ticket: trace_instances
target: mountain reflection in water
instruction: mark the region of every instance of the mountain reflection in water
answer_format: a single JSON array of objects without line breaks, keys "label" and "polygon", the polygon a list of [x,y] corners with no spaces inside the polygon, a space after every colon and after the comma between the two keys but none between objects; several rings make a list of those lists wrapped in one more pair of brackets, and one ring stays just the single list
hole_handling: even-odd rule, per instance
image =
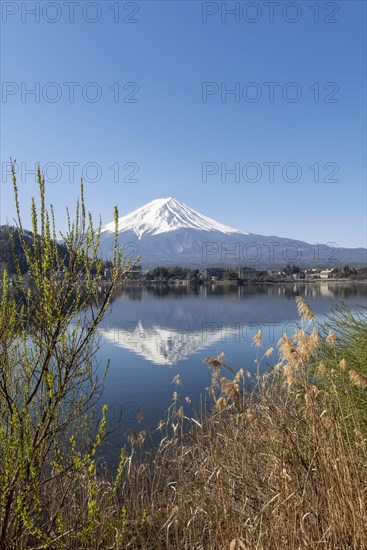
[{"label": "mountain reflection in water", "polygon": [[118,347],[126,349],[157,365],[173,365],[208,347],[225,342],[232,335],[235,340],[243,339],[251,343],[252,337],[258,329],[272,325],[273,329],[286,328],[289,323],[293,326],[298,319],[294,297],[300,294],[305,297],[317,316],[328,312],[333,302],[346,301],[351,307],[366,302],[366,284],[354,284],[322,283],[315,284],[259,285],[233,286],[218,285],[197,287],[160,285],[127,287],[114,299],[113,310],[107,321],[100,329],[100,333],[104,339]]},{"label": "mountain reflection in water", "polygon": [[[194,287],[162,285],[150,286],[126,286],[114,299],[111,313],[100,327],[101,345],[98,354],[102,372],[109,359],[110,365],[104,383],[100,403],[109,405],[107,419],[110,426],[118,426],[109,439],[109,443],[102,451],[112,465],[116,463],[122,445],[126,444],[126,435],[131,430],[138,432],[143,429],[151,431],[154,443],[158,440],[157,424],[172,402],[173,387],[172,380],[179,373],[182,384],[178,389],[178,402],[184,406],[185,415],[190,417],[198,412],[202,403],[209,399],[206,389],[210,384],[211,372],[202,359],[224,352],[226,363],[236,370],[241,368],[253,372],[257,371],[255,361],[257,350],[261,355],[269,347],[275,347],[283,332],[292,333],[299,320],[294,297],[299,294],[304,296],[320,320],[329,313],[333,302],[345,301],[350,307],[360,304],[366,305],[366,285],[329,283],[320,284],[286,285],[208,286]],[[263,346],[258,350],[252,345],[252,338],[260,328],[263,335]],[[264,368],[276,361],[276,352],[262,363]],[[139,421],[140,411],[144,412],[144,419]],[[191,403],[187,403],[184,397],[190,397]]]}]

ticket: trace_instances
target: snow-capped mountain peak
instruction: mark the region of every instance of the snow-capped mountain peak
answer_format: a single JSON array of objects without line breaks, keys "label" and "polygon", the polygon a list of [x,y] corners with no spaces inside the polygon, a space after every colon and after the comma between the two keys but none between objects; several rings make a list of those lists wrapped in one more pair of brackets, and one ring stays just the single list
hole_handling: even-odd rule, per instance
[{"label": "snow-capped mountain peak", "polygon": [[[171,197],[154,200],[140,208],[118,219],[118,232],[130,231],[134,232],[140,240],[145,235],[156,235],[181,229],[191,229],[210,232],[214,231],[223,233],[228,235],[233,234],[238,234],[247,235],[248,233],[220,223],[194,210],[185,204]],[[113,222],[106,225],[102,230],[109,233],[114,232],[114,224]]]}]

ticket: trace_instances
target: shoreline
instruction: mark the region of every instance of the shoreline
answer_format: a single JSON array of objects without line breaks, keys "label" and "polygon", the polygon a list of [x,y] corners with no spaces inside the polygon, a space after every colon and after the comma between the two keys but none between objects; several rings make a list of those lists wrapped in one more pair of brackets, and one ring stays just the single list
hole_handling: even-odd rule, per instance
[{"label": "shoreline", "polygon": [[238,281],[216,281],[214,282],[204,281],[200,284],[191,283],[188,281],[174,281],[170,280],[164,281],[137,280],[124,282],[124,286],[172,286],[176,287],[183,286],[237,286],[264,285],[289,285],[300,284],[304,285],[337,284],[367,284],[367,279],[356,280],[342,279],[329,279],[325,280],[321,279],[315,280],[306,280],[268,281],[255,280],[251,281],[249,280],[240,282]]}]

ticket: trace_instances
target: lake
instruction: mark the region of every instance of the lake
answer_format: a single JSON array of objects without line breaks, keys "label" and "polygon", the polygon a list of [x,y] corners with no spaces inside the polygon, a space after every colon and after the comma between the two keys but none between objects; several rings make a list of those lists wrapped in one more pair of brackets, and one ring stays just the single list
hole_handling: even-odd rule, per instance
[{"label": "lake", "polygon": [[[343,301],[350,307],[367,304],[367,288],[365,283],[350,284],[322,282],[309,284],[274,284],[235,286],[216,285],[199,287],[158,285],[126,287],[113,302],[111,313],[100,327],[101,346],[97,355],[103,369],[109,358],[110,366],[105,380],[101,402],[109,406],[108,420],[111,425],[120,420],[119,428],[110,436],[107,452],[113,463],[130,430],[137,432],[145,428],[154,434],[158,422],[172,402],[172,395],[175,388],[171,381],[179,373],[183,385],[178,387],[179,395],[189,416],[199,409],[201,400],[205,402],[206,396],[205,388],[210,384],[210,371],[202,359],[224,352],[226,363],[236,370],[241,368],[256,373],[256,351],[251,340],[258,330],[263,330],[264,351],[269,347],[274,347],[284,331],[291,335],[299,319],[294,298],[298,295],[303,295],[321,322],[330,312],[333,304]],[[140,410],[145,417],[138,422]],[[185,400],[185,396],[192,400],[189,406]]]}]

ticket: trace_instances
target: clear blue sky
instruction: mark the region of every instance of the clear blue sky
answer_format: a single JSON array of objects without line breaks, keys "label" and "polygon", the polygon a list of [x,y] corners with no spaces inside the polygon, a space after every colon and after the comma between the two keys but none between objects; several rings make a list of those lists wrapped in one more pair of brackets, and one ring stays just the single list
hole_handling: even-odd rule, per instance
[{"label": "clear blue sky", "polygon": [[[310,242],[335,242],[340,246],[366,246],[366,114],[365,99],[366,3],[362,1],[315,2],[302,0],[289,7],[281,0],[274,7],[274,23],[265,2],[259,0],[257,10],[247,2],[237,2],[240,12],[232,16],[220,10],[235,6],[236,2],[164,1],[122,2],[111,1],[66,3],[58,2],[2,2],[1,47],[2,78],[1,163],[1,224],[12,220],[15,214],[9,178],[4,173],[9,156],[23,164],[21,190],[25,212],[25,225],[29,225],[28,204],[36,190],[32,176],[23,169],[50,162],[49,177],[61,179],[48,184],[48,198],[55,206],[58,229],[65,229],[65,206],[74,204],[82,167],[96,162],[100,167],[99,181],[86,183],[87,205],[97,218],[100,214],[104,223],[111,221],[114,203],[122,215],[156,198],[172,196],[220,222],[255,233],[297,238]],[[220,165],[241,167],[240,181],[229,175],[221,181]],[[241,96],[221,95],[219,87],[235,88],[237,81]],[[299,181],[286,181],[296,177],[295,167],[283,168],[288,162],[297,163],[302,172]],[[24,91],[40,84],[39,102]],[[214,163],[208,168],[219,173],[202,177],[202,163]],[[137,182],[121,181],[138,165]],[[69,163],[79,162],[73,181],[69,181]],[[215,83],[203,103],[203,82]],[[64,82],[77,82],[73,104],[69,100],[70,86]],[[269,86],[263,82],[275,82],[273,102],[269,101]],[[269,162],[280,163],[274,167],[274,181],[269,181]],[[100,101],[90,102],[96,90],[103,92]],[[27,10],[40,8],[39,22]],[[120,165],[120,182],[110,167]],[[319,163],[319,182],[315,181],[315,163]],[[96,173],[91,166],[86,175],[92,180]],[[115,103],[117,87],[120,83],[120,101]],[[134,103],[121,102],[122,98],[139,100]],[[251,101],[255,93],[262,94],[258,101]],[[295,92],[303,96],[292,103]],[[51,100],[61,91],[59,102]],[[119,22],[114,22],[120,4]],[[88,82],[96,82],[98,87],[86,86]],[[137,83],[123,90],[127,82]],[[319,102],[314,101],[319,86]],[[72,7],[75,21],[70,22]],[[337,165],[339,173],[331,175]],[[61,167],[57,175],[55,163]]]}]

